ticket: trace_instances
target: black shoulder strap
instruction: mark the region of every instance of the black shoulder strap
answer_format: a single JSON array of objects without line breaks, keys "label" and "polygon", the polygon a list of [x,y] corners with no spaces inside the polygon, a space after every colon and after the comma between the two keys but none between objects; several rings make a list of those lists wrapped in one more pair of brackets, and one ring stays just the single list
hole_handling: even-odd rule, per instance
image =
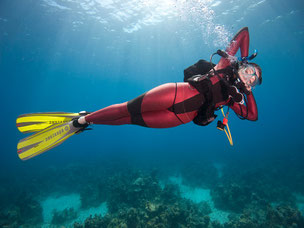
[{"label": "black shoulder strap", "polygon": [[209,61],[203,60],[199,60],[198,62],[190,66],[184,70],[184,80],[185,82],[191,77],[195,75],[203,75],[209,72],[212,68],[213,65],[214,68],[215,64],[212,64],[212,66],[211,65]]}]

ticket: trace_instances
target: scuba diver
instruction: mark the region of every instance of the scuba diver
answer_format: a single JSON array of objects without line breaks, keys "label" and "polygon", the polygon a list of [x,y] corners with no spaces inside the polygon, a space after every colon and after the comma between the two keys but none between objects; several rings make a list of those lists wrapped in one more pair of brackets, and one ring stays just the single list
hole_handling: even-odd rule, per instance
[{"label": "scuba diver", "polygon": [[[17,147],[18,155],[22,160],[26,160],[44,152],[60,144],[68,138],[76,133],[86,130],[88,126],[92,124],[115,125],[133,124],[151,128],[169,128],[178,126],[192,121],[198,125],[204,126],[209,124],[216,118],[215,111],[224,106],[228,106],[228,110],[225,116],[223,122],[218,121],[218,128],[223,130],[227,124],[227,118],[230,108],[242,119],[256,121],[258,117],[257,106],[253,95],[252,90],[256,85],[260,85],[262,81],[262,73],[261,69],[257,64],[247,62],[256,56],[257,52],[248,57],[249,47],[249,35],[248,28],[244,27],[235,35],[228,46],[225,51],[219,50],[211,56],[210,61],[201,60],[184,70],[184,82],[173,83],[169,83],[158,86],[132,100],[119,104],[112,105],[91,113],[86,112],[74,113],[55,112],[47,113],[36,113],[20,115],[17,119],[17,127],[22,133],[37,132],[37,133],[24,139],[20,140]],[[222,57],[216,66],[212,62],[212,58],[216,53]],[[241,58],[234,57],[240,47]]]}]

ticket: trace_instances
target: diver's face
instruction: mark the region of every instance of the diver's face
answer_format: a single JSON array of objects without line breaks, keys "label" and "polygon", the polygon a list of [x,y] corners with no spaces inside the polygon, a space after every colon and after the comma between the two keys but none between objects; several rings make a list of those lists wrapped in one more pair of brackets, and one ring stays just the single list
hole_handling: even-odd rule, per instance
[{"label": "diver's face", "polygon": [[254,86],[258,83],[260,75],[258,69],[255,67],[251,65],[245,65],[247,66],[243,66],[238,70],[239,76],[241,80],[245,85],[248,91],[251,91]]}]

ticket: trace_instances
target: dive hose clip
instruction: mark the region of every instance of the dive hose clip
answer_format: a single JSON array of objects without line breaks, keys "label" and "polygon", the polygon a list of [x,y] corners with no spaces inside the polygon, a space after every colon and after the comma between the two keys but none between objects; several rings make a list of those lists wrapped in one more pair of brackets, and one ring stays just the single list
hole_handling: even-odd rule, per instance
[{"label": "dive hose clip", "polygon": [[224,131],[226,126],[228,122],[228,121],[229,120],[224,117],[223,121],[220,121],[220,119],[217,123],[217,129],[222,130],[220,131]]},{"label": "dive hose clip", "polygon": [[[217,124],[217,129],[218,129],[225,132],[226,135],[228,139],[231,146],[233,146],[233,142],[230,130],[228,124],[228,117],[229,111],[229,107],[228,105],[228,110],[225,116],[225,113],[224,115],[223,107],[220,108],[224,118],[223,117],[223,121],[218,121]],[[227,127],[227,131],[226,129]]]},{"label": "dive hose clip", "polygon": [[[224,131],[226,126],[227,126],[228,122],[229,108],[228,106],[228,111],[227,111],[225,116],[223,112],[223,121],[220,121],[220,119],[217,123],[217,129],[222,130],[220,131]],[[222,107],[221,110],[223,110]]]}]

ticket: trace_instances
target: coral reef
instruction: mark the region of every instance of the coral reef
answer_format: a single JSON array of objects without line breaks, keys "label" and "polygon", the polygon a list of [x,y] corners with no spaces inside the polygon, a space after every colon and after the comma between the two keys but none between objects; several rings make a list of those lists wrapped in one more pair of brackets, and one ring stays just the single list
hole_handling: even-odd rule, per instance
[{"label": "coral reef", "polygon": [[[103,201],[107,203],[109,213],[104,216],[98,215],[88,217],[83,223],[75,223],[74,227],[82,228],[101,227],[178,227],[233,228],[289,228],[304,227],[303,217],[297,209],[294,194],[296,189],[298,194],[304,193],[302,181],[304,170],[300,163],[292,167],[280,161],[275,163],[257,163],[234,161],[224,164],[219,176],[218,171],[211,162],[190,159],[173,166],[165,165],[165,161],[158,167],[141,164],[131,165],[124,160],[106,161],[98,161],[89,164],[73,164],[63,167],[49,167],[38,173],[29,171],[24,174],[24,178],[16,180],[11,177],[1,177],[0,196],[0,227],[40,227],[43,222],[42,209],[37,199],[46,197],[53,193],[59,194],[74,193],[80,194],[82,210],[100,205]],[[169,182],[163,184],[172,174],[181,175],[184,185],[195,187],[208,187],[215,205],[204,202],[196,203],[181,197],[180,187]],[[77,215],[76,211],[68,209],[62,211],[55,211],[52,221],[53,226],[62,226],[70,223]],[[221,209],[230,213],[229,220],[220,221],[216,209]]]},{"label": "coral reef", "polygon": [[160,205],[151,213],[150,209],[142,210],[143,209],[130,208],[126,210],[123,210],[113,214],[109,214],[104,217],[97,216],[93,217],[89,217],[85,222],[83,226],[79,224],[75,224],[74,227],[82,227],[86,228],[105,227],[113,228],[116,227],[135,227],[133,228],[142,227],[153,228],[157,227],[162,228],[173,227],[171,228],[180,227],[212,227],[209,216],[205,215],[199,215],[197,209],[194,205],[191,205],[186,202],[182,202],[171,205]]},{"label": "coral reef", "polygon": [[148,175],[144,175],[140,173],[132,171],[128,172],[120,173],[114,176],[109,178],[107,185],[109,194],[107,201],[109,210],[112,213],[114,213],[121,209],[125,207],[132,207],[136,208],[145,205],[146,201],[156,200],[156,202],[161,200],[155,196],[160,196],[161,189],[156,178],[152,176]]},{"label": "coral reef", "polygon": [[105,182],[102,180],[100,180],[96,182],[90,182],[86,185],[82,187],[80,191],[81,207],[84,208],[95,207],[99,205],[106,200],[106,196],[108,195],[107,188],[105,185]]},{"label": "coral reef", "polygon": [[72,208],[67,208],[62,211],[57,211],[56,209],[53,213],[53,217],[51,223],[55,225],[60,225],[68,222],[76,218],[77,218],[77,212]]},{"label": "coral reef", "polygon": [[103,217],[97,216],[88,218],[85,222],[83,226],[80,224],[75,224],[74,227],[82,227],[88,228],[99,227],[161,227],[211,227],[210,219],[208,215],[211,211],[210,207],[205,203],[196,204],[188,200],[181,198],[177,186],[170,184],[161,189],[159,183],[155,176],[132,171],[127,173],[122,173],[109,179],[108,185],[109,189],[109,193],[108,204],[110,213]]},{"label": "coral reef", "polygon": [[295,208],[295,198],[293,194],[291,194],[289,189],[284,186],[278,185],[274,180],[273,182],[274,177],[268,173],[263,169],[259,169],[244,171],[240,174],[236,173],[233,169],[231,170],[226,170],[224,175],[222,179],[215,187],[211,189],[211,194],[216,207],[220,209],[234,212],[239,213],[241,212],[252,204],[257,204],[261,207],[271,203],[287,203]]},{"label": "coral reef", "polygon": [[268,205],[268,206],[262,209],[260,208],[254,208],[245,210],[239,217],[232,218],[229,222],[224,225],[224,228],[264,228],[268,227],[283,228],[299,228],[304,227],[304,218],[297,209],[292,208],[286,205],[280,205],[276,207],[272,207]]},{"label": "coral reef", "polygon": [[252,200],[256,200],[256,195],[249,189],[236,183],[231,183],[229,184],[225,184],[227,185],[220,184],[213,189],[212,188],[211,194],[216,207],[221,209],[224,210],[230,210],[236,212],[241,212],[247,205],[248,204],[252,202]]},{"label": "coral reef", "polygon": [[274,208],[268,208],[267,214],[266,217],[267,218],[266,225],[268,227],[274,227],[274,225],[281,225],[281,227],[287,228],[304,227],[304,219],[299,210],[293,208],[289,206],[284,205],[280,205],[273,209]]},{"label": "coral reef", "polygon": [[[168,184],[161,188],[155,175],[148,174],[143,172],[129,170],[128,172],[118,173],[108,178],[107,183],[108,193],[107,200],[110,211],[105,217],[97,216],[87,218],[84,224],[74,224],[74,227],[82,228],[105,227],[188,227],[223,228],[248,228],[285,227],[290,228],[303,226],[303,217],[300,213],[294,206],[292,197],[286,197],[286,199],[283,191],[281,202],[290,201],[290,206],[284,206],[281,204],[273,208],[270,203],[273,202],[273,198],[268,196],[267,192],[270,185],[257,186],[251,184],[250,173],[245,174],[229,178],[227,174],[224,180],[214,186],[211,190],[216,207],[237,213],[231,213],[228,222],[221,224],[217,221],[211,221],[209,215],[212,212],[210,207],[205,201],[195,205],[191,200],[182,199],[178,186],[173,184]],[[261,177],[258,183],[262,184],[265,180]],[[271,191],[275,194],[275,189]],[[278,191],[282,191],[280,187]]]},{"label": "coral reef", "polygon": [[20,225],[22,225],[30,227],[35,227],[41,223],[42,221],[42,209],[40,204],[30,195],[23,191],[20,195],[16,196],[15,197],[15,202],[14,202],[10,204],[4,209],[1,208],[0,213],[0,227],[6,227],[4,226],[13,227],[20,227]]}]

